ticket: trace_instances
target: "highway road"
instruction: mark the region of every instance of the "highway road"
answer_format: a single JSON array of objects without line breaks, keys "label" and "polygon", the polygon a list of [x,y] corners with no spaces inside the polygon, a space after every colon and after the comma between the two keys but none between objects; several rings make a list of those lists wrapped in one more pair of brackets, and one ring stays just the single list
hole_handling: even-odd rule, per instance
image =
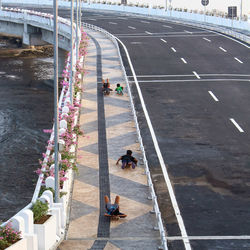
[{"label": "highway road", "polygon": [[[128,50],[142,94],[159,149],[155,149],[157,145],[152,141],[152,133],[149,129],[135,85],[135,81],[123,49],[121,51],[128,76],[130,80],[144,144],[169,241],[169,249],[192,249],[196,250],[233,249],[250,249],[250,104],[250,53],[249,46],[233,39],[217,33],[176,22],[146,18],[139,16],[105,12],[83,11],[83,21],[103,28],[113,34],[124,43]],[[163,174],[167,169],[169,185],[173,188],[173,194],[169,194]],[[60,11],[60,15],[68,17],[69,11]],[[163,162],[159,162],[159,156],[163,156]]]},{"label": "highway road", "polygon": [[170,240],[170,249],[188,249],[188,243],[181,238],[186,234],[189,238],[192,249],[250,249],[250,237],[243,241],[242,235],[250,235],[250,147],[249,143],[250,113],[250,51],[248,46],[229,38],[207,30],[200,29],[174,22],[149,19],[136,16],[111,13],[85,12],[83,20],[88,23],[104,28],[121,40],[127,48],[133,65],[146,106],[170,179],[181,216],[176,216],[169,197],[156,151],[137,93],[133,77],[123,50],[123,57],[127,73],[130,77],[144,143],[161,210]]}]

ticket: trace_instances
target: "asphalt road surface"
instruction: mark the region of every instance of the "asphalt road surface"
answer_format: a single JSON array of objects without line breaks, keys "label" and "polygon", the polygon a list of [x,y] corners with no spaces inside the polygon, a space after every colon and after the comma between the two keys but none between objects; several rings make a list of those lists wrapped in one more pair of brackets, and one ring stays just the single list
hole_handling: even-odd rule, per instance
[{"label": "asphalt road surface", "polygon": [[[171,21],[149,19],[138,16],[103,12],[83,11],[83,21],[103,28],[116,36],[124,43],[127,48],[133,64],[151,122],[165,163],[160,165],[156,150],[144,115],[131,72],[125,53],[121,50],[127,73],[130,78],[144,144],[169,241],[169,249],[189,249],[189,243],[194,250],[219,249],[232,250],[250,249],[250,135],[250,53],[249,46],[220,34]],[[172,204],[162,172],[162,167],[166,168],[173,188],[178,208],[173,208]],[[58,13],[65,17],[69,17],[69,11],[62,11]]]}]

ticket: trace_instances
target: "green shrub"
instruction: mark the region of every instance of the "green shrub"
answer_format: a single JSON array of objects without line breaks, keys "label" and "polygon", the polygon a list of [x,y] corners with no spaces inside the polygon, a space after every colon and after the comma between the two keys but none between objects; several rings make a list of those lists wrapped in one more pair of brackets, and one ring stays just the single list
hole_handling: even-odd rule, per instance
[{"label": "green shrub", "polygon": [[48,211],[49,208],[47,203],[43,203],[42,201],[38,200],[37,200],[32,207],[32,209],[31,209],[33,212],[34,222],[36,223],[43,217],[47,215]]}]

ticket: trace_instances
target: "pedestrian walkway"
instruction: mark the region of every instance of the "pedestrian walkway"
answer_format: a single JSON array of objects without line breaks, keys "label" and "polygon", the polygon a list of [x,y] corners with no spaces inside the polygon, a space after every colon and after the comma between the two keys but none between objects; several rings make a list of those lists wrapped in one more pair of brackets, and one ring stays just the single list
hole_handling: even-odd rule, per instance
[{"label": "pedestrian walkway", "polygon": [[[152,209],[152,202],[148,199],[149,191],[144,173],[144,165],[142,165],[141,154],[139,145],[136,141],[137,136],[132,114],[130,107],[130,103],[116,48],[112,42],[98,32],[86,30],[91,38],[89,42],[88,53],[85,64],[86,74],[84,78],[81,115],[80,120],[81,127],[84,131],[84,135],[79,137],[77,158],[79,174],[75,176],[69,225],[66,237],[58,249],[63,250],[70,249],[74,250],[81,249],[103,249],[107,250],[124,249],[156,249],[160,244],[159,232],[154,230],[156,223],[155,214],[149,213]],[[120,211],[128,217],[112,221],[103,215],[105,211],[104,206],[104,195],[110,196],[113,202],[116,195],[120,195]],[[116,160],[130,148],[134,156],[140,161],[135,169],[121,169],[121,163],[117,167]],[[103,96],[101,91],[102,85],[101,78],[109,78],[113,91],[118,83],[125,87],[124,96],[116,95],[115,90],[108,96]]]}]

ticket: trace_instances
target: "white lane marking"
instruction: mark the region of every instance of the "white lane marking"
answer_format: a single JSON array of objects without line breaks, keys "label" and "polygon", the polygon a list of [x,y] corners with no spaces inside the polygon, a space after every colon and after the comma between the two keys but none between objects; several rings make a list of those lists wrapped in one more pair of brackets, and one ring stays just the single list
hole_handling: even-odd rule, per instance
[{"label": "white lane marking", "polygon": [[127,18],[123,17],[118,17],[118,19],[125,20],[127,20]]},{"label": "white lane marking", "polygon": [[167,43],[167,41],[163,39],[159,39],[165,43]]},{"label": "white lane marking", "polygon": [[94,19],[90,18],[90,19],[87,20],[96,21],[96,19]]},{"label": "white lane marking", "polygon": [[131,44],[142,44],[142,42],[131,42]]},{"label": "white lane marking", "polygon": [[176,52],[175,48],[173,47],[170,48],[173,50],[171,51]]},{"label": "white lane marking", "polygon": [[198,72],[193,71],[193,73],[199,80],[200,78],[200,76],[196,73]]},{"label": "white lane marking", "polygon": [[239,132],[243,133],[244,131],[233,118],[230,118],[230,120],[235,126],[239,131]]},{"label": "white lane marking", "polygon": [[141,23],[144,23],[149,24],[151,22],[145,21],[141,21]]},{"label": "white lane marking", "polygon": [[111,22],[108,23],[110,24],[117,25],[117,23]]},{"label": "white lane marking", "polygon": [[239,62],[239,63],[243,64],[243,62],[236,57],[233,58]]},{"label": "white lane marking", "polygon": [[168,25],[162,25],[164,27],[173,29],[172,28],[172,27]]},{"label": "white lane marking", "polygon": [[[178,77],[176,76],[180,77],[193,76],[193,74],[187,74],[189,75],[184,74],[186,75],[137,75],[137,79],[139,77]],[[238,74],[198,74],[201,76],[229,76],[250,77],[250,75]],[[131,77],[133,76],[129,76],[127,77]],[[0,73],[1,75],[1,71]]]},{"label": "white lane marking", "polygon": [[[215,236],[211,235],[213,236],[189,236],[188,238],[191,240],[235,240],[233,239],[238,240],[245,240],[250,239],[250,236],[248,235],[232,236]],[[183,237],[179,236],[166,236],[166,239],[169,240],[183,240]]]},{"label": "white lane marking", "polygon": [[147,31],[144,32],[150,35],[152,35],[152,33]]},{"label": "white lane marking", "polygon": [[208,92],[215,101],[218,102],[219,101],[217,97],[214,95],[212,91],[208,91]]},{"label": "white lane marking", "polygon": [[183,58],[180,59],[182,60],[184,64],[187,64],[187,61]]},{"label": "white lane marking", "polygon": [[224,52],[227,52],[227,50],[222,47],[218,47]]},{"label": "white lane marking", "polygon": [[183,31],[190,34],[192,34],[194,33],[186,30]]},{"label": "white lane marking", "polygon": [[203,39],[209,42],[210,42],[212,41],[206,38],[204,36]]},{"label": "white lane marking", "polygon": [[150,131],[153,142],[159,161],[162,171],[168,190],[173,207],[178,223],[181,232],[181,236],[185,239],[183,239],[183,243],[185,247],[186,250],[191,250],[191,246],[188,237],[184,223],[175,195],[167,170],[158,142],[151,122],[146,106],[144,100],[134,69],[129,55],[127,49],[123,43],[116,37],[116,38],[122,45],[126,53],[131,70],[135,83],[138,93],[145,117]]},{"label": "white lane marking", "polygon": [[182,82],[218,82],[222,81],[227,82],[231,81],[242,82],[249,82],[250,80],[246,79],[189,79],[183,80],[179,79],[177,80],[171,79],[173,80],[139,80],[139,82],[144,83],[160,82],[164,83],[165,81],[165,83]]},{"label": "white lane marking", "polygon": [[134,30],[137,28],[130,26],[127,27]]}]

